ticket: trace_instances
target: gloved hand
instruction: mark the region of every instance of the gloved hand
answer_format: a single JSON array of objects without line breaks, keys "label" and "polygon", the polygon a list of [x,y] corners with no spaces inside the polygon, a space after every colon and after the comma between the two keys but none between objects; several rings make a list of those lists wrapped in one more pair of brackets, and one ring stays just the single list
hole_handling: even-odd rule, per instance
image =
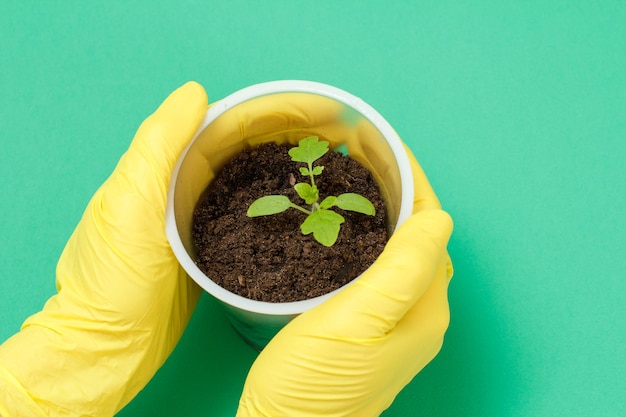
[{"label": "gloved hand", "polygon": [[249,372],[239,406],[237,417],[377,416],[389,406],[399,392],[440,350],[449,321],[447,289],[452,273],[452,266],[446,248],[452,229],[452,221],[448,214],[441,211],[439,202],[415,158],[411,157],[415,188],[414,214],[394,233],[377,262],[351,285],[324,303],[300,315],[279,332],[259,355]]},{"label": "gloved hand", "polygon": [[199,84],[188,83],[176,91],[142,124],[129,148],[110,177],[94,195],[62,254],[57,267],[58,294],[49,299],[42,311],[29,318],[18,333],[0,346],[0,414],[4,417],[28,416],[111,416],[131,400],[147,383],[175,347],[197,303],[201,291],[181,269],[166,240],[164,221],[167,191],[171,172],[181,152],[191,139],[207,110],[207,95]]}]

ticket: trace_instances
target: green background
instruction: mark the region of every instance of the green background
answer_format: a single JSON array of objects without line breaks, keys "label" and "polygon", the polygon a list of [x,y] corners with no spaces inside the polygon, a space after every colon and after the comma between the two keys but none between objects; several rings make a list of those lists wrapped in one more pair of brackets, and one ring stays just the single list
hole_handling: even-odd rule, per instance
[{"label": "green background", "polygon": [[[0,328],[0,341],[8,337],[54,293],[55,262],[91,195],[110,173],[140,124],[172,90],[188,80],[199,80],[214,101],[250,84],[277,79],[308,79],[332,84],[361,97],[384,115],[414,151],[457,226],[449,247],[457,270],[450,288],[452,320],[441,354],[403,390],[385,416],[626,416],[626,221],[623,214],[626,201],[626,1],[379,1],[112,1],[97,5],[82,1],[0,1]],[[255,355],[227,326],[214,301],[204,296],[179,346],[157,376],[119,416],[234,416],[241,387]]]}]

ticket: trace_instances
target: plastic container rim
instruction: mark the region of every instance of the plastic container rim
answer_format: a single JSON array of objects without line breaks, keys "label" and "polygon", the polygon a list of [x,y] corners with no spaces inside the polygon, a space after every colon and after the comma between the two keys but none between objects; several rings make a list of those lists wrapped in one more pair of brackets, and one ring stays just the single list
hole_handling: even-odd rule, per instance
[{"label": "plastic container rim", "polygon": [[180,264],[190,277],[207,292],[224,303],[242,310],[264,315],[293,315],[301,313],[321,303],[346,287],[349,283],[334,291],[321,296],[306,300],[284,303],[274,303],[252,300],[233,293],[216,284],[198,268],[185,249],[177,229],[174,207],[175,186],[180,168],[189,150],[202,131],[219,116],[234,106],[260,96],[281,93],[309,93],[327,97],[354,108],[372,123],[381,133],[388,143],[397,162],[401,177],[402,200],[395,230],[412,214],[413,196],[413,182],[411,166],[402,142],[398,135],[388,122],[372,107],[359,98],[339,88],[313,81],[295,80],[282,80],[261,83],[249,86],[237,91],[218,101],[209,108],[193,138],[181,154],[175,166],[171,177],[166,208],[166,236]]}]

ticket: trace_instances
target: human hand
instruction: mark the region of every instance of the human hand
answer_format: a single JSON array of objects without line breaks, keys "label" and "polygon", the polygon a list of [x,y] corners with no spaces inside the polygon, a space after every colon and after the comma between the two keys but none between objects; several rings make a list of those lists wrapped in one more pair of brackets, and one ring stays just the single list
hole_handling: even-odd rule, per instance
[{"label": "human hand", "polygon": [[81,220],[62,253],[57,268],[57,294],[49,299],[42,311],[29,318],[18,333],[0,346],[0,416],[111,416],[131,400],[147,383],[175,347],[197,303],[201,291],[184,273],[171,250],[165,235],[165,208],[170,175],[181,152],[194,135],[207,109],[207,95],[199,84],[188,83],[171,94],[152,116],[146,119],[113,173],[92,198]]},{"label": "human hand", "polygon": [[452,229],[452,221],[448,214],[442,211],[438,200],[416,160],[411,157],[415,188],[414,214],[394,233],[380,257],[371,268],[349,286],[327,301],[294,319],[265,348],[254,363],[246,380],[238,411],[237,417],[324,416],[377,416],[390,405],[399,392],[440,350],[449,321],[447,289],[452,273],[452,266],[446,248]]}]

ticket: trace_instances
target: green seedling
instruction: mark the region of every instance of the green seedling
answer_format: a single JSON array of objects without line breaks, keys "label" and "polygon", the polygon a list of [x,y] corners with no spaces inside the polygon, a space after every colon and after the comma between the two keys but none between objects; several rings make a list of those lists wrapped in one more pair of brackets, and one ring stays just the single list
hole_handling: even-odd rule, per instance
[{"label": "green seedling", "polygon": [[304,201],[308,207],[304,207],[294,203],[286,196],[278,195],[264,196],[254,201],[249,207],[247,213],[249,217],[265,216],[281,213],[292,207],[308,215],[301,225],[301,232],[305,235],[312,233],[315,240],[327,247],[332,246],[337,240],[341,224],[345,221],[344,217],[330,208],[335,207],[368,215],[375,215],[375,209],[373,205],[367,198],[355,193],[345,193],[338,196],[327,196],[320,202],[319,191],[315,183],[315,177],[321,175],[324,169],[323,165],[314,166],[313,163],[329,151],[329,142],[319,140],[318,136],[311,136],[300,140],[298,146],[289,150],[292,161],[306,164],[306,166],[300,167],[299,171],[304,177],[308,177],[309,182],[300,182],[295,184],[294,188],[297,193]]}]

